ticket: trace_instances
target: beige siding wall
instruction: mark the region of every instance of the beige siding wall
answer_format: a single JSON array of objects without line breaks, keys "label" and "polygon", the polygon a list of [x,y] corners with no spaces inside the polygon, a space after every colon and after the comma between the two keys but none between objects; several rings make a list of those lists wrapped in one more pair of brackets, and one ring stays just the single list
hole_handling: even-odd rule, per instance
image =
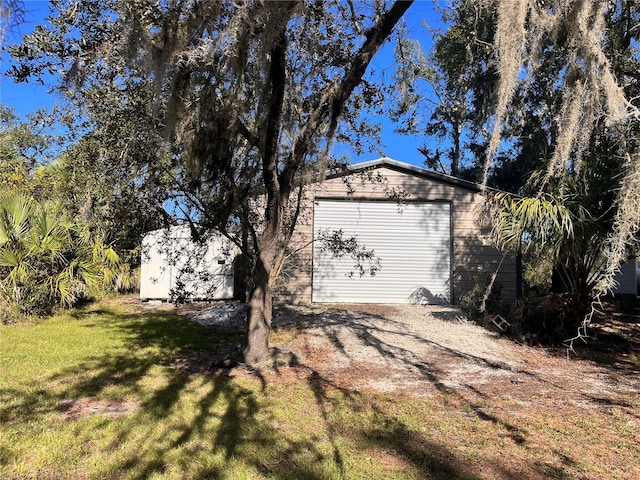
[{"label": "beige siding wall", "polygon": [[501,299],[508,301],[515,300],[517,294],[516,275],[516,258],[512,255],[504,256],[492,246],[488,230],[479,226],[477,209],[482,201],[482,194],[459,186],[451,185],[383,167],[372,170],[366,175],[355,175],[327,180],[321,184],[309,186],[304,205],[291,246],[291,258],[283,274],[278,290],[278,300],[293,303],[311,303],[313,216],[313,198],[393,199],[395,195],[406,195],[406,201],[446,201],[451,203],[453,244],[452,253],[453,302],[458,304],[477,284],[481,287],[487,284],[491,276],[502,262],[496,281],[501,289]]}]

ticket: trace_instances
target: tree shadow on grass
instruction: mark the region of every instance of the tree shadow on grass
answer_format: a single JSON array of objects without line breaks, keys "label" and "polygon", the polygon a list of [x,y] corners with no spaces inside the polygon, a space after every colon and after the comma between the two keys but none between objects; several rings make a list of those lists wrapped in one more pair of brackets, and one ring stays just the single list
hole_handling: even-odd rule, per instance
[{"label": "tree shadow on grass", "polygon": [[[258,420],[256,416],[260,410],[260,392],[234,383],[229,376],[233,363],[224,362],[234,355],[243,336],[243,331],[218,328],[204,328],[175,315],[162,313],[122,314],[104,310],[99,312],[75,312],[74,319],[99,335],[113,335],[123,339],[122,346],[85,359],[80,363],[63,369],[30,385],[3,388],[1,395],[0,420],[8,425],[33,424],[58,412],[75,400],[120,396],[140,399],[140,409],[114,420],[91,421],[91,428],[76,427],[78,444],[93,445],[102,433],[111,440],[97,454],[107,457],[107,475],[146,478],[183,467],[187,478],[218,478],[230,463],[242,463],[242,458],[251,468],[264,469],[260,451],[285,447],[285,455],[293,456],[314,450],[313,442],[290,441],[267,423]],[[313,468],[303,467],[299,478],[324,478],[313,474]],[[2,458],[8,462],[13,456],[3,445]],[[247,445],[256,445],[255,453],[247,456]],[[199,460],[212,466],[193,468],[192,461],[197,465]],[[156,382],[153,387],[144,384],[149,381]]]},{"label": "tree shadow on grass", "polygon": [[[195,479],[228,478],[231,470],[250,476],[258,474],[269,478],[314,480],[349,477],[349,463],[345,458],[343,433],[331,414],[332,395],[326,390],[333,387],[316,372],[295,388],[307,389],[315,403],[325,432],[306,436],[298,432],[295,420],[283,424],[274,412],[264,378],[258,383],[234,380],[233,364],[224,361],[233,355],[243,336],[243,331],[201,327],[178,316],[166,313],[117,313],[107,309],[100,311],[75,312],[75,319],[97,335],[107,335],[123,339],[122,345],[63,369],[24,388],[6,388],[2,395],[13,399],[11,405],[2,403],[0,421],[13,425],[32,425],[61,412],[61,405],[70,400],[112,397],[136,398],[140,408],[117,418],[100,417],[101,412],[90,413],[87,417],[57,420],[71,422],[75,433],[74,444],[87,446],[86,459],[92,464],[92,456],[100,457],[102,465],[95,475],[100,476],[142,479],[165,475]],[[360,409],[359,396],[342,389],[339,401],[345,404],[347,409]],[[409,463],[418,462],[414,468],[434,478],[433,471],[420,465],[419,452],[399,452]],[[381,432],[392,418],[385,414],[374,429]],[[12,453],[2,448],[3,462],[11,462]],[[384,440],[400,449],[401,438]],[[447,478],[471,478],[456,474]],[[446,467],[450,474],[454,467]]]},{"label": "tree shadow on grass", "polygon": [[[164,313],[120,314],[106,310],[99,313],[77,314],[76,319],[90,328],[123,338],[123,347],[93,357],[44,379],[40,388],[34,384],[20,404],[1,418],[16,423],[37,421],[69,398],[98,397],[116,394],[140,399],[140,409],[126,416],[75,427],[79,444],[98,445],[86,455],[102,456],[104,464],[97,476],[143,479],[164,475],[196,479],[229,478],[229,472],[280,479],[300,479],[353,478],[352,463],[360,451],[384,452],[398,462],[396,469],[416,478],[454,479],[469,480],[475,478],[474,471],[441,442],[424,432],[414,429],[395,414],[393,408],[381,408],[360,393],[337,385],[326,378],[311,365],[298,365],[309,373],[303,381],[292,386],[270,385],[261,371],[255,371],[255,382],[233,378],[239,372],[223,361],[233,354],[243,336],[243,331],[201,327],[178,316]],[[441,380],[439,372],[423,361],[414,358],[409,350],[387,342],[365,319],[357,320],[360,339],[387,355],[400,358],[444,393],[454,394]],[[274,401],[274,390],[301,389],[307,392],[305,408],[312,419],[299,420],[314,422],[314,433],[307,435],[294,418],[283,422],[272,409],[288,407]],[[526,432],[472,404],[479,418],[504,427],[515,442],[526,442]],[[367,420],[351,424],[349,416],[366,415]],[[348,354],[347,347],[335,336],[336,347]],[[492,363],[486,359],[463,356],[467,360]],[[145,383],[151,378],[157,383],[151,388]],[[292,390],[291,403],[299,402]],[[4,452],[2,457],[11,458],[11,452]],[[494,368],[508,368],[495,363]]]},{"label": "tree shadow on grass", "polygon": [[[204,328],[173,314],[119,314],[108,310],[92,311],[75,310],[71,316],[77,321],[82,321],[88,335],[114,336],[122,340],[122,344],[102,354],[86,357],[82,362],[62,369],[30,387],[28,396],[22,395],[21,402],[13,402],[10,408],[1,408],[0,413],[2,420],[30,419],[51,410],[52,404],[67,399],[98,396],[115,387],[122,387],[122,394],[138,395],[142,393],[139,383],[155,366],[168,366],[176,358],[183,354],[206,350],[211,351],[211,358],[218,351],[231,352],[242,338],[242,332],[220,329]],[[166,390],[172,392],[181,390],[175,385]],[[5,389],[5,395],[12,395],[11,389]],[[13,397],[19,396],[19,389],[15,389]],[[162,401],[171,404],[172,399]]]},{"label": "tree shadow on grass", "polygon": [[[360,448],[366,451],[391,453],[402,466],[415,473],[418,479],[469,480],[478,478],[446,447],[428,438],[423,434],[411,429],[402,420],[379,407],[357,392],[339,386],[325,379],[316,370],[312,370],[306,381],[313,392],[315,400],[320,410],[326,432],[331,441],[334,462],[339,468],[340,478],[348,478],[347,467],[340,449],[338,438],[347,436],[354,440]],[[371,412],[375,421],[368,421],[354,428],[350,428],[348,432],[343,432],[344,428],[336,422],[332,415],[332,407],[336,402],[336,397],[345,402],[356,414],[365,411]]]}]

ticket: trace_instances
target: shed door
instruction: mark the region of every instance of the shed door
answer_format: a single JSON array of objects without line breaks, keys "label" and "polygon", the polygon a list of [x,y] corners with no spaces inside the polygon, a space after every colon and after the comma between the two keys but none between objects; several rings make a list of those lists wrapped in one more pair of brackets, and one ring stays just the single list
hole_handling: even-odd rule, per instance
[{"label": "shed door", "polygon": [[[410,203],[400,206],[395,202],[381,201],[316,200],[314,212],[313,285],[313,302],[364,303],[449,303],[451,296],[451,244],[450,205],[446,203]],[[327,243],[321,239],[340,229],[344,240],[355,236],[359,246],[367,250],[374,250],[375,256],[380,262],[380,268],[373,277],[367,273],[361,275],[355,259],[350,255],[337,256],[327,248]],[[366,268],[369,264],[365,261],[362,265]]]}]

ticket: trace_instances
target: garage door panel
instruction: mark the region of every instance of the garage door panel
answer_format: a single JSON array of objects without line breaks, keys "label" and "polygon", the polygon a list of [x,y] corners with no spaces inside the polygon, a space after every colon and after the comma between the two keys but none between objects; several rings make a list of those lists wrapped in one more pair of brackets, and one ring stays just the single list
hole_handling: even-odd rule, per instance
[{"label": "garage door panel", "polygon": [[361,277],[352,258],[347,255],[338,259],[325,249],[321,241],[314,241],[313,300],[319,302],[407,303],[412,301],[434,303],[448,302],[450,297],[450,264],[451,260],[450,223],[450,206],[446,203],[410,203],[399,208],[395,202],[381,202],[325,200],[317,200],[314,213],[314,232],[317,239],[321,232],[342,230],[344,239],[355,235],[363,248],[374,250],[376,258],[380,260],[380,269],[374,277],[367,274]]}]

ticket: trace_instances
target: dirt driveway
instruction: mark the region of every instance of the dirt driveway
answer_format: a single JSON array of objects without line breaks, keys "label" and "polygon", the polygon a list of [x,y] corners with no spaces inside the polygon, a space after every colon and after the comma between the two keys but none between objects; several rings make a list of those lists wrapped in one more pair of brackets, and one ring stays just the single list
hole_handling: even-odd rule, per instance
[{"label": "dirt driveway", "polygon": [[[293,365],[255,370],[239,364],[225,372],[232,378],[241,377],[257,382],[264,388],[269,385],[312,385],[318,406],[326,420],[334,398],[370,399],[375,408],[383,404],[382,411],[393,411],[394,401],[405,410],[409,404],[426,424],[425,438],[433,438],[447,460],[457,457],[474,460],[459,463],[462,472],[473,465],[468,478],[513,479],[573,478],[583,480],[634,480],[640,478],[637,450],[640,439],[640,304],[632,315],[614,310],[606,313],[592,329],[597,336],[580,354],[567,357],[566,351],[531,347],[519,344],[467,321],[460,310],[445,306],[377,305],[315,306],[281,308],[274,320],[271,345],[297,361]],[[402,460],[391,451],[376,451],[375,455],[402,469]],[[433,450],[435,444],[416,442],[409,446],[416,451]],[[229,325],[228,318],[223,315],[219,323]],[[214,312],[208,318],[216,324]]]},{"label": "dirt driveway", "polygon": [[568,407],[618,406],[631,409],[640,406],[640,377],[635,370],[612,366],[606,366],[572,357],[568,358],[560,352],[520,345],[467,321],[459,309],[442,306],[420,306],[353,305],[343,308],[313,307],[296,307],[274,319],[274,346],[292,352],[301,366],[315,371],[324,379],[345,388],[386,392],[402,392],[421,397],[437,392],[454,392],[469,401],[509,398],[514,405],[538,409]]},{"label": "dirt driveway", "polygon": [[[538,348],[521,345],[468,321],[462,311],[454,307],[407,305],[355,305],[335,306],[313,305],[281,308],[274,318],[271,345],[282,351],[291,352],[300,368],[312,371],[341,388],[387,392],[400,392],[420,397],[438,392],[455,392],[470,400],[507,397],[522,406],[557,408],[558,404],[579,407],[599,405],[640,406],[640,322],[623,324],[610,315],[607,324],[624,325],[626,338],[638,339],[613,358],[609,357],[605,363],[583,360],[562,350]],[[230,306],[221,303],[196,315],[208,325],[219,323],[226,326],[243,322],[243,313],[230,323]],[[290,372],[279,368],[273,379],[281,381]],[[618,337],[614,337],[606,348],[620,344]],[[598,348],[596,344],[589,346],[588,353]],[[607,328],[596,324],[601,333]]]}]

